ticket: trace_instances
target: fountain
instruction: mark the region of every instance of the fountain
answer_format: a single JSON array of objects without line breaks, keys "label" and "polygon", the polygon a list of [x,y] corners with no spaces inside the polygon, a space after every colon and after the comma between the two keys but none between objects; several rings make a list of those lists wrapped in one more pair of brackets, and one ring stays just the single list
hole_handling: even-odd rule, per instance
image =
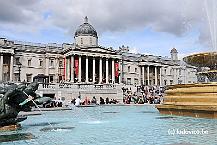
[{"label": "fountain", "polygon": [[217,66],[216,68],[217,60],[217,52],[208,52],[204,53],[200,53],[188,56],[184,58],[184,61],[194,66],[203,67],[207,67],[211,69],[208,71],[203,72],[199,72],[198,75],[205,75],[209,79],[210,83],[187,84],[182,84],[170,86],[167,88],[165,97],[164,102],[162,105],[156,106],[160,113],[165,114],[175,115],[188,116],[196,117],[211,118],[217,118]]},{"label": "fountain", "polygon": [[37,104],[41,104],[50,101],[50,98],[46,97],[41,97],[37,94],[35,92],[38,88],[38,84],[34,82],[27,86],[24,84],[17,85],[15,84],[1,84],[0,89],[0,130],[14,130],[20,127],[18,123],[28,118],[24,116],[18,116],[19,111],[31,111],[31,108]]},{"label": "fountain", "polygon": [[201,68],[207,68],[207,71],[198,72],[198,76],[205,76],[209,79],[209,83],[187,84],[183,84],[168,86],[163,104],[156,106],[160,113],[165,114],[185,116],[199,117],[206,118],[217,118],[217,50],[217,30],[216,26],[217,22],[217,18],[215,13],[217,6],[216,2],[214,0],[210,1],[205,0],[204,3],[207,18],[211,39],[212,47],[214,51],[194,54],[188,56],[183,59],[187,64]]}]

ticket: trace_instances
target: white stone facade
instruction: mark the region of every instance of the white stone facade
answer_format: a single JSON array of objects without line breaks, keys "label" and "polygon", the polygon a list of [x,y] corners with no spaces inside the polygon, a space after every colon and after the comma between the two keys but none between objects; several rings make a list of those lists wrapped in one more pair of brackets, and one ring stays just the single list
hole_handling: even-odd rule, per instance
[{"label": "white stone facade", "polygon": [[[89,24],[86,17],[84,24],[80,25],[74,36],[75,42],[76,43],[70,44],[65,43],[60,45],[54,44],[47,44],[47,45],[10,41],[4,38],[0,38],[0,80],[5,82],[10,81],[16,82],[20,80],[21,81],[32,82],[33,78],[39,75],[44,75],[45,77],[44,82],[49,83],[68,82],[73,83],[102,84],[116,84],[139,85],[154,85],[159,86],[179,84],[196,83],[197,81],[196,72],[196,68],[188,65],[179,60],[178,59],[178,52],[174,47],[171,51],[171,58],[141,54],[133,54],[128,52],[130,48],[122,46],[117,50],[110,48],[105,48],[98,45],[98,38],[96,30]],[[19,71],[18,61],[22,64]]]}]

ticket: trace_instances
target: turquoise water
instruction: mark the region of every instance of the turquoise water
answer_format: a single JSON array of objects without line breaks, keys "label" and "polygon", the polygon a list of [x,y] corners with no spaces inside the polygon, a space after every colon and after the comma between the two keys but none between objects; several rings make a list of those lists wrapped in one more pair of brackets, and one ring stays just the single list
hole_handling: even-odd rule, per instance
[{"label": "turquoise water", "polygon": [[[55,145],[107,145],[160,145],[184,143],[188,144],[211,145],[217,144],[217,120],[193,118],[189,117],[181,117],[161,115],[158,112],[154,107],[150,106],[97,106],[99,107],[79,108],[73,108],[72,110],[62,111],[43,112],[44,115],[29,116],[28,119],[21,123],[22,129],[17,131],[3,132],[0,133],[2,135],[18,134],[18,136],[22,133],[31,133],[35,138],[28,140],[22,140],[6,142],[2,142],[3,145],[15,145],[13,144],[24,145],[28,144],[35,145],[40,145],[44,144]],[[172,129],[177,130],[186,130],[195,131],[203,129],[206,132],[202,134],[178,134],[176,131],[173,135],[169,134]],[[61,129],[50,130],[50,125],[46,122],[49,121],[54,128],[58,128],[65,127]]]}]

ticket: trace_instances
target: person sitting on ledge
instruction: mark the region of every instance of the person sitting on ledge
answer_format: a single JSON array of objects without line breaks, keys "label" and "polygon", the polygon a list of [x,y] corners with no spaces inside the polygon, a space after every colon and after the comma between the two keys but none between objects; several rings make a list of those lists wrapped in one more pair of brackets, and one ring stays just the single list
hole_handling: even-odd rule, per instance
[{"label": "person sitting on ledge", "polygon": [[95,96],[94,95],[91,101],[92,104],[97,104],[97,101]]},{"label": "person sitting on ledge", "polygon": [[103,104],[105,104],[104,100],[101,96],[100,98],[100,105]]},{"label": "person sitting on ledge", "polygon": [[109,98],[107,96],[106,100],[106,104],[110,104]]},{"label": "person sitting on ledge", "polygon": [[80,106],[81,100],[81,96],[79,95],[77,99],[75,101],[75,106]]}]

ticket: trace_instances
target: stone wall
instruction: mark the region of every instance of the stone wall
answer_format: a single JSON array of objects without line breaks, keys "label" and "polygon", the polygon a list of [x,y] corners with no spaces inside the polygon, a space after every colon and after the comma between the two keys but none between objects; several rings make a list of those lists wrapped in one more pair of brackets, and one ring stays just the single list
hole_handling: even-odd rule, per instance
[{"label": "stone wall", "polygon": [[86,96],[87,97],[91,100],[94,95],[98,101],[100,97],[104,98],[104,100],[107,96],[110,99],[116,99],[121,102],[123,101],[123,98],[122,85],[110,84],[95,84],[97,85],[89,84],[80,84],[62,83],[55,83],[53,84],[40,84],[37,93],[43,96],[50,95],[55,95],[53,96],[57,99],[65,100],[68,102],[70,102],[73,98],[77,98],[80,93],[81,96],[83,101],[84,100]]}]

